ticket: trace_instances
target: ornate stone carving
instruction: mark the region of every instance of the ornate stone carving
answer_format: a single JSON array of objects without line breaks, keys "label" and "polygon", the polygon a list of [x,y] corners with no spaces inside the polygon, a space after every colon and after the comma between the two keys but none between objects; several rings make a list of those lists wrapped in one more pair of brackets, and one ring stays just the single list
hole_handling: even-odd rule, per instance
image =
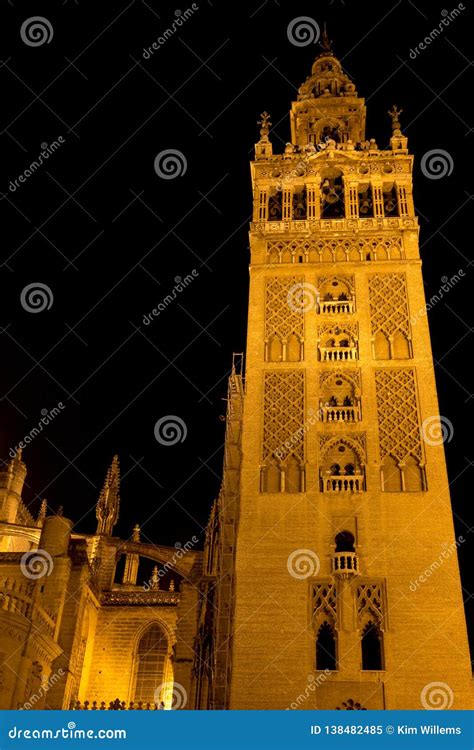
[{"label": "ornate stone carving", "polygon": [[329,262],[364,261],[368,259],[387,260],[404,258],[404,250],[401,236],[385,236],[371,235],[366,237],[355,238],[351,236],[339,238],[317,239],[301,239],[274,241],[267,241],[267,257],[269,263],[293,263],[296,256],[301,255],[306,262]]},{"label": "ornate stone carving", "polygon": [[423,459],[417,399],[415,374],[413,369],[405,368],[375,369],[376,398],[378,418],[380,459],[381,463],[389,454],[402,463],[411,453],[420,463]]},{"label": "ornate stone carving", "polygon": [[267,277],[266,281],[265,304],[265,336],[266,340],[275,335],[285,340],[294,333],[301,341],[304,335],[304,316],[303,305],[299,308],[294,305],[289,305],[288,301],[292,289],[304,284],[304,276],[279,276],[277,277]]},{"label": "ornate stone carving", "polygon": [[264,402],[263,409],[264,417],[263,440],[263,462],[270,461],[282,448],[286,444],[290,444],[289,454],[304,462],[304,374],[302,370],[281,371],[271,370],[264,373]]},{"label": "ornate stone carving", "polygon": [[388,337],[399,331],[403,333],[408,340],[411,336],[409,318],[408,302],[405,273],[392,273],[390,274],[375,274],[368,277],[369,292],[369,302],[372,336],[375,336],[378,332],[382,332]]},{"label": "ornate stone carving", "polygon": [[377,622],[384,631],[385,619],[384,592],[384,587],[382,582],[362,582],[357,585],[356,592],[356,602],[357,618],[360,625],[364,624],[365,620],[369,619]]},{"label": "ornate stone carving", "polygon": [[338,618],[337,595],[337,589],[335,583],[323,583],[319,584],[314,584],[312,588],[312,617],[314,621],[321,617],[330,617],[333,621],[335,626],[337,626]]}]

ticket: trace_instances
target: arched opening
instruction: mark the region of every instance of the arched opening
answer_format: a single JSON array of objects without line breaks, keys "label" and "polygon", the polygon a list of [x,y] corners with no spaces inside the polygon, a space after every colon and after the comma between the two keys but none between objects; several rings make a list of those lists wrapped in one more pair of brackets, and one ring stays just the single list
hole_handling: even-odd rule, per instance
[{"label": "arched opening", "polygon": [[329,670],[333,671],[337,670],[336,641],[335,633],[333,628],[326,620],[320,627],[317,634],[316,647],[316,670]]},{"label": "arched opening", "polygon": [[285,488],[286,492],[295,493],[300,492],[301,488],[301,471],[299,463],[296,458],[293,457],[287,462],[285,476],[286,479],[285,484]]},{"label": "arched opening", "polygon": [[357,492],[365,490],[364,469],[361,460],[357,452],[348,441],[335,441],[330,443],[323,458],[320,475],[321,488],[323,492]]},{"label": "arched opening", "polygon": [[339,552],[355,552],[355,548],[354,545],[355,541],[354,536],[351,532],[347,531],[342,531],[337,534],[335,538],[336,550],[335,548],[336,553]]},{"label": "arched opening", "polygon": [[283,355],[283,348],[282,343],[279,337],[275,335],[270,339],[268,347],[268,361],[273,362],[281,362]]},{"label": "arched opening", "polygon": [[135,657],[134,672],[134,681],[133,700],[137,702],[152,703],[166,702],[167,696],[156,694],[157,689],[165,683],[167,678],[167,671],[168,637],[161,625],[155,622],[150,624],[143,633],[138,643]]},{"label": "arched opening", "polygon": [[296,220],[302,220],[306,219],[307,213],[307,202],[306,189],[303,185],[303,187],[295,187],[295,191],[293,195],[293,218]]},{"label": "arched opening", "polygon": [[301,360],[301,342],[299,338],[295,334],[291,334],[288,338],[287,343],[287,361],[296,362]]},{"label": "arched opening", "polygon": [[358,192],[358,202],[359,214],[361,218],[372,218],[374,214],[373,209],[373,199],[372,188],[370,184],[360,184]]},{"label": "arched opening", "polygon": [[268,212],[269,220],[272,221],[281,220],[282,216],[282,190],[274,190],[269,198]]},{"label": "arched opening", "polygon": [[411,357],[409,342],[405,335],[401,331],[397,331],[393,337],[393,341],[392,345],[393,349],[393,359],[407,359]]},{"label": "arched opening", "polygon": [[390,346],[389,341],[387,337],[382,331],[378,331],[375,337],[374,342],[374,355],[375,359],[390,359]]},{"label": "arched opening", "polygon": [[390,185],[384,184],[383,187],[383,193],[384,215],[387,217],[398,216],[398,209],[397,192],[394,184]]},{"label": "arched opening", "polygon": [[398,492],[402,491],[401,474],[400,468],[396,459],[390,455],[385,458],[382,468],[383,486],[383,491],[388,492]]},{"label": "arched opening", "polygon": [[362,654],[362,670],[378,671],[383,669],[383,660],[382,635],[378,626],[370,621],[365,627],[362,634],[361,644]]},{"label": "arched opening", "polygon": [[411,454],[407,459],[403,470],[404,472],[405,490],[408,491],[419,492],[423,490],[422,471],[416,459]]},{"label": "arched opening", "polygon": [[272,462],[264,469],[263,486],[263,491],[271,493],[275,493],[280,492],[280,481],[281,473],[279,468],[276,464]]},{"label": "arched opening", "polygon": [[344,205],[344,191],[343,176],[341,170],[330,170],[322,177],[321,188],[321,212],[322,218],[343,218],[345,214]]}]

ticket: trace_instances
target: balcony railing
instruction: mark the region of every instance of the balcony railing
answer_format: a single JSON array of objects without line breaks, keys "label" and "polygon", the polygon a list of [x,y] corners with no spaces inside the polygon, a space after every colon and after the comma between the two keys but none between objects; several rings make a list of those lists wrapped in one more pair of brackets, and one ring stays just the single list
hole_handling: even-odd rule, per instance
[{"label": "balcony railing", "polygon": [[356,552],[347,551],[345,552],[336,552],[332,559],[332,570],[335,575],[346,578],[359,574],[358,559]]},{"label": "balcony railing", "polygon": [[70,710],[159,710],[163,708],[160,704],[154,703],[147,703],[140,701],[136,702],[136,701],[127,702],[117,699],[114,701],[107,702],[103,701],[74,701],[71,705]]},{"label": "balcony railing", "polygon": [[320,313],[327,314],[352,314],[355,308],[353,300],[324,300],[320,302]]},{"label": "balcony railing", "polygon": [[319,347],[321,359],[321,361],[350,361],[357,360],[357,347]]},{"label": "balcony railing", "polygon": [[355,422],[360,420],[359,406],[320,406],[321,421],[326,422]]},{"label": "balcony railing", "polygon": [[322,477],[323,488],[323,492],[333,493],[352,492],[360,492],[365,489],[364,478],[364,474],[355,474],[353,475],[327,475]]}]

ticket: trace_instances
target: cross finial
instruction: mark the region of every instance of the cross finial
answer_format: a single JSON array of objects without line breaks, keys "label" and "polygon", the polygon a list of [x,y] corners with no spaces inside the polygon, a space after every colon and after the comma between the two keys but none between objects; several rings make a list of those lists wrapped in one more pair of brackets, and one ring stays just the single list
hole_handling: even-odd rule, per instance
[{"label": "cross finial", "polygon": [[401,132],[400,116],[403,111],[402,109],[398,109],[396,105],[393,105],[391,110],[388,111],[388,115],[390,116],[392,123],[392,130],[394,133]]}]

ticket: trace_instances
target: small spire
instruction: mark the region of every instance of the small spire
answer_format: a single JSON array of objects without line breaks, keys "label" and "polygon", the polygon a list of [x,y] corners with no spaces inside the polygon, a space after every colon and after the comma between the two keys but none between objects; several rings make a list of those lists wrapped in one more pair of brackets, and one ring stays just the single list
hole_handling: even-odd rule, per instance
[{"label": "small spire", "polygon": [[47,513],[47,500],[44,498],[41,502],[41,503],[37,518],[37,525],[38,527],[42,527]]},{"label": "small spire", "polygon": [[158,571],[158,566],[155,565],[153,568],[150,585],[150,589],[156,591],[160,589],[160,581]]},{"label": "small spire", "polygon": [[56,514],[58,517],[62,517],[63,516],[63,512],[64,510],[62,505],[59,505]]},{"label": "small spire", "polygon": [[388,115],[390,116],[391,120],[392,132],[396,135],[401,135],[401,129],[400,116],[404,110],[400,109],[397,109],[397,105],[393,105],[391,110],[388,111]]},{"label": "small spire", "polygon": [[132,535],[132,541],[135,542],[140,542],[140,527],[137,523],[133,528]]},{"label": "small spire", "polygon": [[120,475],[119,460],[117,455],[115,455],[107,472],[106,478],[96,506],[96,516],[98,520],[97,531],[98,534],[105,534],[110,536],[119,516],[120,492]]},{"label": "small spire", "polygon": [[326,27],[326,22],[324,22],[323,30],[319,44],[324,54],[333,54],[332,46],[332,42],[329,38]]},{"label": "small spire", "polygon": [[174,592],[175,590],[175,584],[174,579],[171,579],[169,586],[169,590],[170,592]]}]

